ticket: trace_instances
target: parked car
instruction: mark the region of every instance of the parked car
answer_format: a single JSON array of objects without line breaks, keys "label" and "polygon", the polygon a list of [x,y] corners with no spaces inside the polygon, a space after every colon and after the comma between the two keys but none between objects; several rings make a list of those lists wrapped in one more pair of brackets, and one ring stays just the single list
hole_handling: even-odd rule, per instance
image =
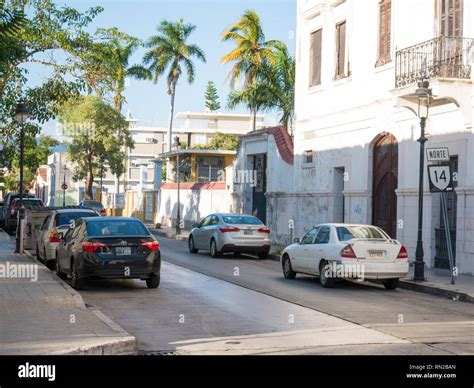
[{"label": "parked car", "polygon": [[101,201],[93,200],[82,200],[79,204],[80,207],[96,210],[100,213],[101,217],[106,215],[106,210],[104,206]]},{"label": "parked car", "polygon": [[270,230],[265,226],[261,220],[254,216],[242,214],[224,214],[218,213],[209,215],[202,220],[199,224],[194,225],[188,239],[188,245],[190,253],[196,253],[200,250],[210,251],[211,257],[218,257],[223,253],[257,253],[259,258],[264,259],[268,257],[268,253],[270,249]]},{"label": "parked car", "polygon": [[18,222],[18,211],[22,206],[27,207],[35,208],[36,207],[44,207],[44,204],[42,200],[38,198],[30,197],[22,198],[18,197],[13,199],[9,207],[9,212],[7,213],[6,226],[6,232],[10,234],[14,233],[16,231]]},{"label": "parked car", "polygon": [[60,234],[56,237],[62,240],[58,245],[56,250],[57,266],[57,275],[64,279],[70,274],[72,286],[78,290],[84,288],[86,279],[93,278],[123,279],[138,278],[146,281],[148,288],[158,288],[160,281],[160,274],[161,262],[159,246],[158,242],[142,222],[134,218],[128,217],[88,217],[77,219],[74,228],[70,228],[65,235]]},{"label": "parked car", "polygon": [[[4,199],[4,205],[2,209],[1,218],[0,216],[1,221],[1,225],[4,230],[7,231],[8,220],[9,218],[10,206],[14,199],[20,198],[20,194],[15,192],[11,192],[7,193]],[[35,195],[24,193],[21,198],[35,198]]]},{"label": "parked car", "polygon": [[[319,276],[322,287],[333,287],[337,277],[356,278],[361,272],[365,280],[381,280],[387,289],[394,289],[398,287],[399,279],[405,277],[408,272],[408,260],[407,249],[397,241],[391,238],[381,229],[373,225],[350,224],[323,224],[311,228],[300,241],[297,237],[294,243],[284,249],[281,256],[281,261],[284,277],[290,279],[294,279],[297,273],[301,273]],[[358,266],[362,272],[354,271],[354,266]],[[337,272],[333,271],[337,264]]]},{"label": "parked car", "polygon": [[100,215],[97,211],[90,209],[70,208],[52,210],[49,215],[45,218],[36,238],[36,256],[39,260],[44,262],[48,268],[53,269],[56,265],[56,248],[60,240],[57,236],[61,233],[65,234],[70,227],[81,217],[99,217]]}]

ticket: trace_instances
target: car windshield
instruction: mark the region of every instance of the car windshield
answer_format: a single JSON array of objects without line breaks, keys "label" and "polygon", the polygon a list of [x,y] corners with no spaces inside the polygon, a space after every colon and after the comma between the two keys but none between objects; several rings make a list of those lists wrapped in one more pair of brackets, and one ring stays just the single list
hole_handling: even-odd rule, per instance
[{"label": "car windshield", "polygon": [[141,222],[133,220],[102,220],[100,221],[91,221],[87,222],[87,234],[90,236],[147,236],[150,234],[146,228]]},{"label": "car windshield", "polygon": [[101,202],[89,201],[85,201],[84,203],[84,207],[88,207],[94,209],[102,209],[104,207],[102,203]]},{"label": "car windshield", "polygon": [[224,222],[230,224],[244,224],[257,225],[261,225],[263,224],[261,220],[257,218],[252,216],[240,215],[233,215],[231,216],[224,216],[222,217]]},{"label": "car windshield", "polygon": [[60,213],[56,215],[56,225],[67,225],[81,217],[95,217],[100,216],[95,212],[92,211],[88,212],[84,212],[86,211],[82,212]]},{"label": "car windshield", "polygon": [[343,227],[337,227],[337,233],[339,241],[347,241],[355,238],[360,239],[373,239],[386,240],[389,238],[379,229],[374,227],[368,226],[345,226]]}]

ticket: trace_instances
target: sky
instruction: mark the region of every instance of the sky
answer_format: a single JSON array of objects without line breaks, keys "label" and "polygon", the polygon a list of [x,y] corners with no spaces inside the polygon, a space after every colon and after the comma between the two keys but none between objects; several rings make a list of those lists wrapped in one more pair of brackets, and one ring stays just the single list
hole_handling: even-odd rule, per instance
[{"label": "sky", "polygon": [[[208,81],[214,81],[218,90],[222,112],[230,111],[225,106],[230,87],[226,77],[232,65],[222,65],[218,59],[233,48],[232,42],[222,43],[219,36],[225,28],[237,20],[246,9],[256,10],[261,19],[266,39],[277,39],[284,42],[293,56],[295,52],[296,18],[296,0],[204,0],[151,0],[141,1],[127,0],[83,1],[74,1],[56,1],[58,5],[72,6],[82,11],[91,6],[100,5],[104,8],[91,25],[91,31],[98,27],[102,28],[115,27],[126,33],[144,40],[156,33],[156,27],[162,19],[176,20],[180,18],[197,26],[188,41],[198,45],[205,51],[207,63],[203,64],[195,59],[195,81],[190,86],[184,76],[179,82],[176,93],[175,112],[186,111],[204,111],[204,93]],[[166,92],[166,76],[155,84],[150,81],[128,80],[125,94],[126,102],[123,113],[129,111],[133,117],[139,120],[139,125],[166,127],[168,122],[169,106],[169,96]],[[132,57],[130,64],[140,63],[146,48],[139,48]],[[38,83],[45,74],[44,70],[30,71],[30,76],[35,77]],[[267,113],[266,123],[273,124],[277,119],[276,112]],[[47,123],[45,130],[46,134],[54,132],[55,123]],[[233,112],[247,113],[243,106]]]}]

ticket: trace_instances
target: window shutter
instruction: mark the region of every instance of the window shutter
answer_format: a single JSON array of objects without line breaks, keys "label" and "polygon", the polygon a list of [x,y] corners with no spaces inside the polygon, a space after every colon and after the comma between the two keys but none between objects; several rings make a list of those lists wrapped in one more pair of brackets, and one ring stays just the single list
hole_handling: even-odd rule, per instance
[{"label": "window shutter", "polygon": [[313,86],[321,84],[321,57],[322,51],[321,53],[322,43],[322,29],[316,31],[311,34],[311,47],[310,52],[311,56],[310,69],[310,86]]},{"label": "window shutter", "polygon": [[378,57],[377,61],[376,66],[381,66],[391,61],[390,53],[391,51],[391,0],[381,0],[379,4],[379,16]]},{"label": "window shutter", "polygon": [[346,21],[339,23],[336,27],[336,57],[336,78],[342,78],[345,74],[345,50],[346,28]]},{"label": "window shutter", "polygon": [[463,0],[439,0],[440,18],[439,16],[440,24],[440,35],[450,37],[461,37],[463,34],[462,27],[463,29]]}]

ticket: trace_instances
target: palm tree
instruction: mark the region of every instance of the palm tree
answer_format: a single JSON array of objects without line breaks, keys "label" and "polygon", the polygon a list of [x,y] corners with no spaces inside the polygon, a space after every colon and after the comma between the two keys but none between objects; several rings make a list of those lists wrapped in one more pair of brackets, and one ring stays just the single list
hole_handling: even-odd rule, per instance
[{"label": "palm tree", "polygon": [[[235,62],[228,76],[231,81],[231,86],[233,90],[239,83],[242,76],[244,77],[242,88],[246,88],[256,83],[261,73],[262,63],[266,61],[270,64],[274,62],[274,48],[279,47],[283,43],[276,40],[266,41],[259,17],[255,11],[247,10],[236,23],[233,24],[222,33],[222,42],[233,41],[237,46],[219,59],[224,63]],[[256,101],[249,106],[253,115],[253,129],[256,130],[256,116],[259,103]],[[257,97],[250,89],[247,97]]]},{"label": "palm tree", "polygon": [[287,48],[282,46],[275,49],[275,59],[273,65],[265,62],[262,69],[263,77],[263,81],[267,86],[267,92],[269,100],[267,104],[269,108],[275,108],[279,110],[280,114],[280,122],[288,132],[293,126],[294,112],[295,82],[295,58],[289,55]]},{"label": "palm tree", "polygon": [[114,102],[114,107],[117,112],[121,113],[124,100],[123,93],[125,89],[125,81],[127,77],[133,77],[140,78],[145,74],[146,70],[141,66],[137,65],[133,66],[129,66],[129,61],[131,56],[140,45],[140,40],[119,31],[115,28],[105,30],[98,30],[104,34],[103,38],[106,40],[101,55],[108,71],[113,84]]},{"label": "palm tree", "polygon": [[172,139],[172,130],[176,90],[176,86],[184,68],[186,70],[188,83],[192,83],[195,78],[195,68],[192,58],[194,57],[203,62],[206,62],[205,54],[202,49],[195,44],[186,43],[189,37],[196,27],[180,19],[175,22],[164,20],[160,23],[157,29],[158,34],[149,38],[145,45],[149,50],[144,56],[143,60],[144,64],[148,66],[145,74],[138,74],[138,78],[149,78],[156,84],[159,78],[166,72],[168,91],[171,101],[170,106],[168,139],[168,151],[171,151]]}]

